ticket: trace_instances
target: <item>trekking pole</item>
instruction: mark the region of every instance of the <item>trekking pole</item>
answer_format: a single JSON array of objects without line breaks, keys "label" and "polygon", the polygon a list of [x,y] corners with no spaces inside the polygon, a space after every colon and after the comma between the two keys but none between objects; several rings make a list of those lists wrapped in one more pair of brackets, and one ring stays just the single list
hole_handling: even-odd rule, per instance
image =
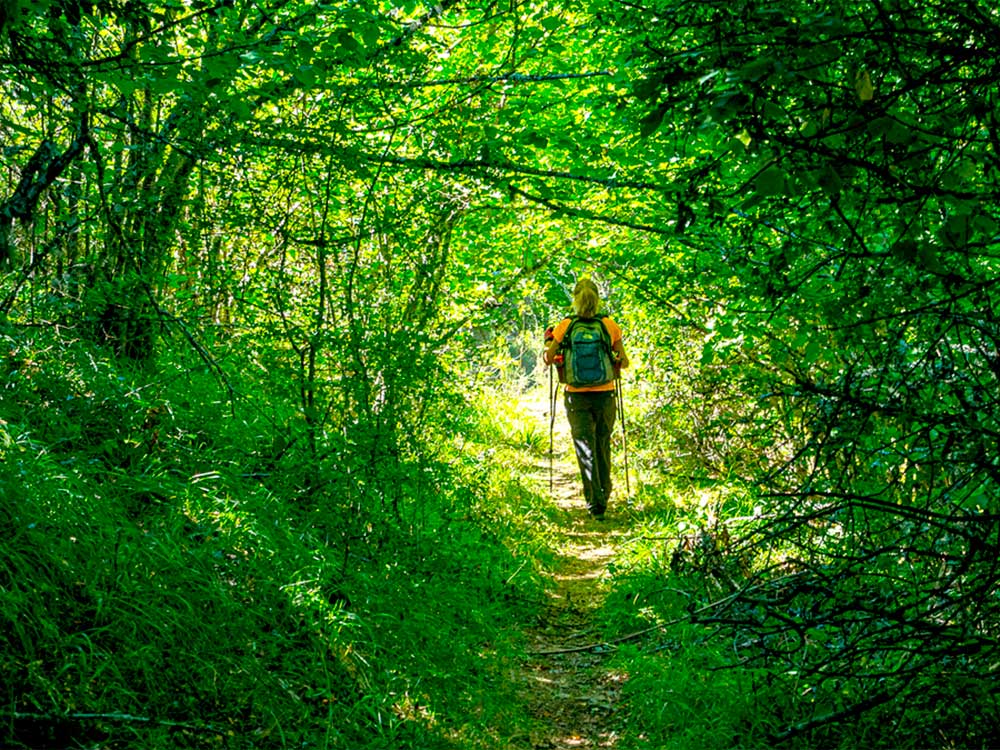
[{"label": "trekking pole", "polygon": [[[549,463],[550,485],[550,495],[554,495],[554,470],[553,466],[554,456],[554,434],[555,414],[557,386],[554,381],[553,372],[556,362],[548,362],[549,394]],[[545,330],[544,339],[546,351],[545,357],[547,355],[550,342],[554,341],[553,329],[550,327]]]},{"label": "trekking pole", "polygon": [[549,369],[549,419],[550,433],[549,452],[550,486],[550,494],[554,494],[554,472],[553,465],[554,443],[555,402],[555,392],[553,380],[553,368],[550,364]]},{"label": "trekking pole", "polygon": [[628,465],[628,453],[627,438],[622,381],[620,377],[616,382],[616,389],[618,400],[619,413],[621,418],[623,445],[625,478],[626,482],[626,496],[628,499],[631,495]]}]

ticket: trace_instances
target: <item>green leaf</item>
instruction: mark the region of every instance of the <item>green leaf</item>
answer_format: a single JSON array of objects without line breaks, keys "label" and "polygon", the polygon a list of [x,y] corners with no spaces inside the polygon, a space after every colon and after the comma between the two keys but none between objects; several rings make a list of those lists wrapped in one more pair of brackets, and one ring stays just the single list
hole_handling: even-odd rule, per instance
[{"label": "green leaf", "polygon": [[973,230],[982,235],[992,238],[998,232],[998,223],[991,217],[985,215],[981,215],[976,217],[973,223]]},{"label": "green leaf", "polygon": [[303,88],[311,88],[316,82],[316,72],[314,67],[310,65],[303,65],[296,70],[293,77]]},{"label": "green leaf", "polygon": [[662,123],[666,112],[666,106],[660,105],[655,109],[640,120],[640,135],[645,138],[650,136],[658,130]]},{"label": "green leaf", "polygon": [[770,101],[766,101],[763,107],[763,112],[764,116],[770,119],[775,120],[786,119],[787,114],[783,108],[776,103]]},{"label": "green leaf", "polygon": [[772,70],[774,65],[774,61],[766,57],[762,57],[756,59],[740,68],[736,74],[740,79],[753,82],[759,81],[767,76]]},{"label": "green leaf", "polygon": [[842,179],[832,165],[828,164],[816,174],[816,182],[827,195],[832,198],[836,198],[840,195],[843,185]]},{"label": "green leaf", "polygon": [[812,338],[806,345],[804,352],[804,363],[808,365],[816,362],[823,350],[823,344],[816,338]]},{"label": "green leaf", "polygon": [[229,99],[228,104],[230,110],[238,121],[243,122],[250,120],[252,116],[252,111],[248,103],[238,96],[234,96]]},{"label": "green leaf", "polygon": [[648,77],[640,80],[635,83],[632,88],[634,97],[639,100],[649,102],[653,101],[658,97],[662,84],[662,79],[657,75],[652,75]]},{"label": "green leaf", "polygon": [[711,364],[715,356],[713,341],[709,340],[703,346],[700,362],[703,365]]},{"label": "green leaf", "polygon": [[520,139],[523,144],[532,147],[542,149],[546,148],[548,145],[548,138],[536,131],[531,131],[521,135]]},{"label": "green leaf", "polygon": [[348,28],[341,28],[335,34],[336,41],[342,53],[349,57],[355,56],[362,52],[363,48]]},{"label": "green leaf", "polygon": [[787,176],[783,169],[773,166],[763,171],[757,178],[755,182],[755,190],[757,194],[763,197],[779,196],[787,193]]},{"label": "green leaf", "polygon": [[[185,86],[177,78],[167,75],[160,75],[150,79],[149,86],[152,91],[159,94],[163,94],[181,90]],[[162,72],[166,72],[170,69],[168,69]]]},{"label": "green leaf", "polygon": [[939,260],[938,255],[933,245],[928,242],[922,242],[917,245],[917,254],[916,259],[921,266],[933,273],[943,273],[944,269]]}]

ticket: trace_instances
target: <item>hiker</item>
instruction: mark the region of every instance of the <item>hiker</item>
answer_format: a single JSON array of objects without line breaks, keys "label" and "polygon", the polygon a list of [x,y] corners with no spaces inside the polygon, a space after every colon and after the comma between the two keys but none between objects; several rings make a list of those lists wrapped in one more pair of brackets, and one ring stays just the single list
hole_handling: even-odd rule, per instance
[{"label": "hiker", "polygon": [[579,280],[573,291],[573,315],[546,331],[545,363],[559,368],[560,383],[565,383],[564,401],[582,481],[585,501],[592,516],[598,520],[603,520],[612,488],[611,473],[611,436],[617,413],[616,382],[620,369],[629,365],[623,346],[621,329],[610,317],[599,315],[600,298],[596,283],[586,278]]}]

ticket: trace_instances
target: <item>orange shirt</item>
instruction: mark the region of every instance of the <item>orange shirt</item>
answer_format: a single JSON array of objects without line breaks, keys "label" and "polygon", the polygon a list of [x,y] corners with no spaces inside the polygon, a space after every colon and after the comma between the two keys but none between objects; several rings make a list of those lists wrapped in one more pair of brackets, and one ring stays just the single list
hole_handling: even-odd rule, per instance
[{"label": "orange shirt", "polygon": [[[602,318],[608,333],[611,339],[612,346],[622,341],[622,332],[620,328],[610,317],[598,316]],[[613,381],[602,385],[581,387],[566,385],[564,389],[568,392],[579,392],[612,391],[616,388]],[[571,322],[571,318],[567,318],[561,321],[556,326],[553,331],[554,340],[560,344],[565,336]]]}]

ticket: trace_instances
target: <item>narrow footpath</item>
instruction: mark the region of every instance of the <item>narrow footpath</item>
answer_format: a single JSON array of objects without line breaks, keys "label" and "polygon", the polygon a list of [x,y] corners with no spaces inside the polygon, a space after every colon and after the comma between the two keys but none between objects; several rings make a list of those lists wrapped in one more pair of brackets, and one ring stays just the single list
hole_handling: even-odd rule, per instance
[{"label": "narrow footpath", "polygon": [[[524,702],[536,726],[530,737],[519,738],[511,747],[554,750],[616,747],[616,710],[620,689],[627,676],[608,668],[610,647],[600,645],[602,637],[594,619],[607,593],[606,575],[616,547],[626,533],[627,525],[612,504],[605,521],[592,520],[583,502],[569,433],[561,403],[557,406],[551,479],[553,500],[564,518],[552,543],[559,556],[554,569],[548,572],[548,603],[537,624],[527,630],[529,654],[522,668]],[[526,400],[523,409],[549,427],[548,403]],[[537,477],[548,491],[551,476],[548,459],[537,463]]]}]

